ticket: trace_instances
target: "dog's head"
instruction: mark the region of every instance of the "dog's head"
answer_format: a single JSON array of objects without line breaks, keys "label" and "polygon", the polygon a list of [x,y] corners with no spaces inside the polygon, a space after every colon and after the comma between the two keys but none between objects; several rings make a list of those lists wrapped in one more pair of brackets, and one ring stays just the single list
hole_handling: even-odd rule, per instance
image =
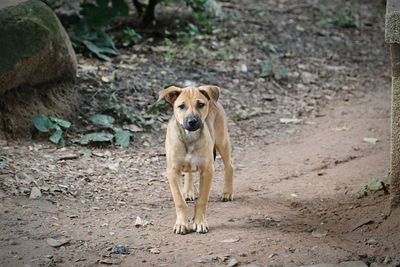
[{"label": "dog's head", "polygon": [[204,124],[204,121],[208,114],[210,101],[217,101],[219,96],[220,89],[216,86],[208,86],[192,87],[182,88],[171,86],[159,92],[159,100],[164,99],[172,105],[174,109],[174,115],[179,124],[185,129],[189,131],[195,131],[202,128]]}]

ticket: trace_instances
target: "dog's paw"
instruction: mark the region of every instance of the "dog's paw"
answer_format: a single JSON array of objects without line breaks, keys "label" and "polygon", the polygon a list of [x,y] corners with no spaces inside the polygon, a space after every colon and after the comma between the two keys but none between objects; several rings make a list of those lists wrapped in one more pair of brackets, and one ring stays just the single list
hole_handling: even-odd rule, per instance
[{"label": "dog's paw", "polygon": [[221,197],[221,200],[224,202],[233,201],[233,194],[231,193],[223,193]]},{"label": "dog's paw", "polygon": [[195,195],[193,191],[188,191],[190,192],[183,192],[183,196],[186,201],[193,202],[195,201]]},{"label": "dog's paw", "polygon": [[206,221],[196,222],[196,220],[194,220],[192,228],[193,230],[194,231],[198,233],[203,233],[203,234],[207,233],[209,229]]},{"label": "dog's paw", "polygon": [[188,225],[186,223],[186,225],[184,224],[180,224],[176,223],[174,227],[174,233],[177,234],[184,235],[188,233],[189,231]]}]

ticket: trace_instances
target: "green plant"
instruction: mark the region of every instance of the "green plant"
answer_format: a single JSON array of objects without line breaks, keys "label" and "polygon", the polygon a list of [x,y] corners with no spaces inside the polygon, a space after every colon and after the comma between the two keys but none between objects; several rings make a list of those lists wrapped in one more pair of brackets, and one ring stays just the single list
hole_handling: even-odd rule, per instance
[{"label": "green plant", "polygon": [[263,61],[261,65],[261,72],[260,76],[264,78],[271,79],[280,80],[287,79],[289,75],[289,71],[286,67],[276,66],[272,61],[268,60],[264,61]]},{"label": "green plant", "polygon": [[275,45],[272,44],[268,42],[263,42],[261,46],[261,48],[262,48],[269,51],[270,52],[275,53],[277,52],[276,49]]},{"label": "green plant", "polygon": [[69,121],[57,118],[52,116],[40,115],[34,115],[32,118],[32,122],[34,126],[39,132],[51,134],[49,138],[50,141],[56,144],[61,144],[59,145],[64,146],[65,144],[63,137],[62,138],[63,132],[63,128],[67,129],[72,125]]},{"label": "green plant", "polygon": [[81,13],[80,11],[81,18],[78,23],[73,26],[69,34],[75,47],[84,47],[101,59],[106,60],[110,60],[109,55],[118,55],[119,53],[112,39],[106,32],[106,28],[114,17],[119,16],[127,16],[129,12],[129,8],[124,0],[97,0],[93,3],[86,2],[81,5]]},{"label": "green plant", "polygon": [[125,47],[131,46],[137,43],[143,39],[143,37],[133,29],[129,27],[128,27],[124,30],[123,30],[121,38],[122,40],[122,45]]},{"label": "green plant", "polygon": [[[94,143],[113,142],[117,145],[125,148],[129,146],[131,136],[133,135],[129,131],[123,130],[117,127],[114,127],[113,122],[114,124],[115,120],[112,116],[101,114],[95,114],[87,118],[90,122],[107,130],[107,132],[101,131],[103,132],[94,132],[82,135],[80,138],[79,143],[83,145],[86,145],[90,143]],[[112,131],[112,133],[109,132]]]},{"label": "green plant", "polygon": [[353,12],[354,11],[348,10],[345,13],[337,17],[331,18],[321,19],[319,22],[319,24],[324,25],[329,24],[338,26],[343,27],[357,27],[359,26],[358,15]]},{"label": "green plant", "polygon": [[386,193],[388,193],[388,191],[385,184],[388,180],[389,178],[390,177],[386,176],[382,179],[374,178],[370,180],[370,181],[367,185],[363,185],[355,194],[356,198],[362,198],[370,194],[371,193],[376,192],[382,190]]},{"label": "green plant", "polygon": [[175,43],[169,39],[167,38],[164,39],[164,44],[169,47],[168,51],[166,51],[165,55],[165,59],[170,62],[171,61],[172,61],[177,51],[177,48]]}]

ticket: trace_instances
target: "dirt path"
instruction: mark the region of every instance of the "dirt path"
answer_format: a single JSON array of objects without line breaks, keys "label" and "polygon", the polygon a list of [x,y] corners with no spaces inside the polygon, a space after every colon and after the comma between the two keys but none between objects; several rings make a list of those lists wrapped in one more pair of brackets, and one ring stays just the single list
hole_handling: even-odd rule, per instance
[{"label": "dirt path", "polygon": [[[150,38],[126,50],[112,62],[104,63],[82,57],[79,62],[79,90],[89,103],[84,103],[81,118],[76,120],[66,148],[59,149],[47,142],[7,142],[0,139],[0,266],[97,266],[103,264],[117,264],[121,266],[225,266],[238,260],[240,266],[299,266],[305,264],[361,260],[367,263],[376,262],[383,266],[398,266],[400,259],[399,231],[386,220],[388,197],[375,181],[387,179],[389,165],[390,83],[387,50],[383,44],[384,4],[379,1],[352,1],[338,0],[304,1],[305,5],[293,5],[291,1],[221,1],[226,18],[216,24],[212,33],[199,34],[199,38],[180,39],[171,35],[169,44]],[[162,119],[156,117],[151,131],[135,132],[133,143],[128,149],[105,147],[82,147],[72,142],[83,132],[90,131],[90,125],[80,124],[87,115],[111,111],[100,108],[112,104],[122,104],[141,112],[154,103],[158,91],[163,85],[184,83],[217,84],[222,88],[222,100],[228,112],[235,164],[235,200],[229,204],[218,201],[222,186],[221,162],[218,157],[208,212],[209,233],[205,235],[192,233],[184,236],[173,235],[174,208],[165,173],[164,131]],[[339,18],[354,9],[358,12],[357,28],[321,23],[326,19]],[[130,255],[109,254],[115,245],[130,247]],[[282,125],[279,118],[299,118],[301,123]],[[125,120],[112,113],[125,126],[138,126],[136,121]],[[363,187],[369,196],[358,199],[354,196]],[[65,242],[56,248],[49,238]],[[173,55],[170,59],[165,52],[166,44]],[[35,190],[40,192],[36,199],[29,198]],[[263,73],[270,64],[274,67],[272,72]],[[278,77],[287,70],[287,77]]]},{"label": "dirt path", "polygon": [[[385,239],[387,234],[378,230],[383,219],[386,197],[381,190],[363,199],[356,199],[354,193],[374,178],[382,179],[388,174],[389,160],[389,92],[388,88],[380,88],[361,97],[339,102],[322,110],[323,117],[305,120],[299,125],[286,125],[280,135],[272,134],[267,139],[268,145],[236,145],[233,150],[236,165],[235,186],[235,200],[230,203],[219,202],[218,198],[222,185],[221,162],[217,159],[217,172],[211,195],[208,214],[210,232],[205,235],[193,233],[183,236],[173,235],[174,209],[164,171],[165,159],[161,146],[146,151],[98,150],[96,157],[67,160],[58,159],[79,152],[79,147],[57,150],[42,144],[19,147],[13,158],[16,162],[20,156],[31,157],[29,165],[39,173],[58,179],[67,179],[69,184],[59,184],[38,200],[21,197],[11,197],[3,193],[0,208],[1,227],[0,254],[2,266],[92,266],[100,262],[117,263],[123,266],[203,266],[226,265],[234,258],[242,265],[252,263],[258,266],[297,266],[305,264],[361,259],[380,262],[387,256],[396,257],[396,247]],[[131,255],[111,255],[109,250],[114,244],[131,247]],[[59,248],[52,248],[46,242],[46,238],[70,238],[71,242]],[[150,225],[134,227],[137,216],[149,221]],[[365,136],[379,139],[375,145],[363,142]],[[57,168],[70,171],[57,178]],[[30,178],[17,173],[19,181]],[[14,151],[17,147],[6,146],[5,151]],[[61,196],[56,194],[57,190],[65,192]],[[24,167],[16,163],[21,171]]]}]

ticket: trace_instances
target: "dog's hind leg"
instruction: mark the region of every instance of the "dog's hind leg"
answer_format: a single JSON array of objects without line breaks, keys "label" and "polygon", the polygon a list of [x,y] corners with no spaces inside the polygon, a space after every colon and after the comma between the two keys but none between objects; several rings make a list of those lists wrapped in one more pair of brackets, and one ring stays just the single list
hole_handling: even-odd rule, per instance
[{"label": "dog's hind leg", "polygon": [[233,168],[231,158],[231,147],[229,139],[223,144],[218,144],[217,143],[216,148],[219,153],[220,154],[224,164],[224,186],[221,198],[222,201],[232,201],[233,199]]},{"label": "dog's hind leg", "polygon": [[184,175],[184,184],[182,192],[183,196],[186,201],[194,201],[195,199],[195,193],[193,179],[193,173],[191,172],[185,172]]}]

